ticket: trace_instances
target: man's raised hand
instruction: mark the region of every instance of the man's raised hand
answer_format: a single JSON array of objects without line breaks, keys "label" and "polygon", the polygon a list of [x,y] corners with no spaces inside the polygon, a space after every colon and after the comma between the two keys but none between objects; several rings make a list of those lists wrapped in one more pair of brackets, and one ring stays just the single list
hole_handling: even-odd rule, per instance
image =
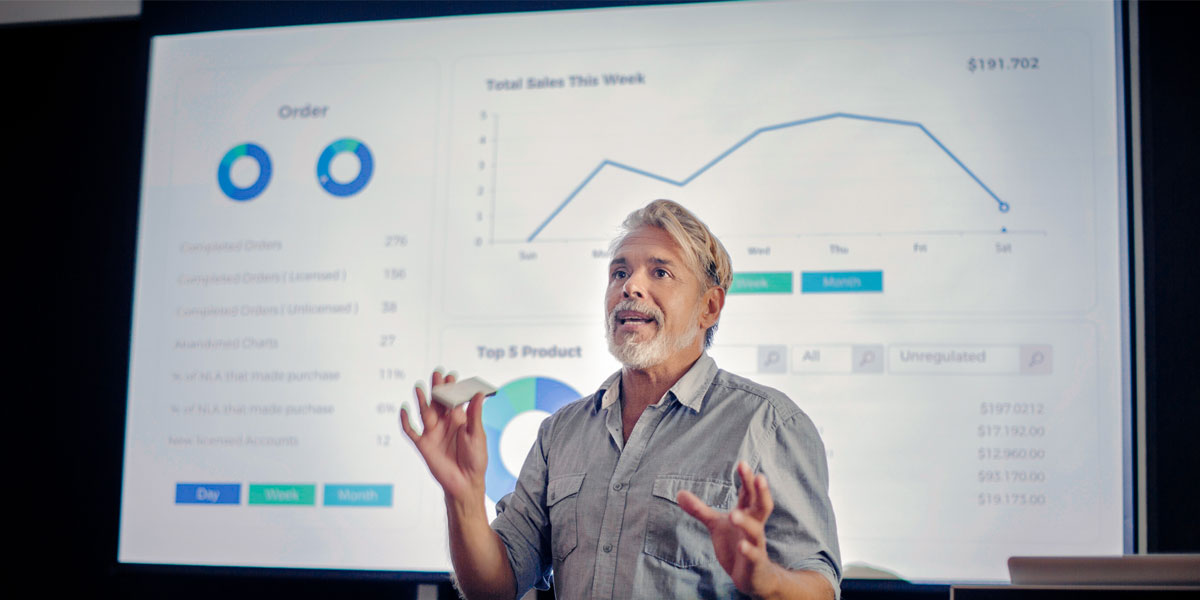
[{"label": "man's raised hand", "polygon": [[[458,586],[465,598],[512,598],[515,594],[515,584],[505,544],[488,524],[485,509],[485,476],[488,458],[485,432],[482,423],[483,393],[476,393],[465,407],[447,408],[438,402],[430,403],[423,388],[418,385],[415,390],[423,431],[418,434],[409,422],[407,409],[402,408],[400,416],[401,427],[414,444],[445,493],[451,557]],[[443,376],[438,370],[431,375],[431,388],[454,381],[454,376]]]},{"label": "man's raised hand", "polygon": [[737,470],[742,482],[737,507],[728,513],[719,512],[708,506],[690,491],[682,490],[677,495],[677,501],[681,508],[708,528],[718,561],[741,592],[759,597],[769,595],[780,586],[783,569],[769,559],[766,551],[765,524],[774,507],[765,476],[760,474],[755,477],[746,462],[738,462]]},{"label": "man's raised hand", "polygon": [[[401,408],[400,421],[401,427],[420,453],[434,477],[442,487],[447,497],[463,501],[471,501],[477,497],[481,503],[484,494],[487,453],[486,438],[482,423],[483,394],[475,394],[466,406],[450,409],[438,403],[430,403],[423,388],[418,384],[415,389],[419,415],[423,426],[422,433],[417,433],[410,423],[406,407]],[[443,376],[440,371],[434,371],[431,377],[431,387],[455,381],[454,375]]]}]

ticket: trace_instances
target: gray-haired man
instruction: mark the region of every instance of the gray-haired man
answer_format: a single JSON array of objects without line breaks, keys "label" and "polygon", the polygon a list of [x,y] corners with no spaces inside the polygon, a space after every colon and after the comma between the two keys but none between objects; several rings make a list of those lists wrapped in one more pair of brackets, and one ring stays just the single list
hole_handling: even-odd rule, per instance
[{"label": "gray-haired man", "polygon": [[[543,422],[513,492],[497,503],[497,518],[487,524],[483,491],[488,451],[481,421],[483,397],[478,394],[463,411],[428,405],[422,389],[416,390],[424,431],[417,435],[402,412],[401,423],[445,492],[452,559],[459,588],[469,598],[513,598],[535,585],[544,588],[552,575],[558,595],[568,598],[685,598],[698,597],[831,598],[838,596],[841,569],[823,445],[811,420],[782,393],[718,369],[704,351],[711,342],[733,276],[727,251],[703,223],[677,203],[660,199],[630,215],[612,249],[605,304],[609,350],[624,366],[593,394],[564,407]],[[434,387],[452,378],[433,373]]]}]

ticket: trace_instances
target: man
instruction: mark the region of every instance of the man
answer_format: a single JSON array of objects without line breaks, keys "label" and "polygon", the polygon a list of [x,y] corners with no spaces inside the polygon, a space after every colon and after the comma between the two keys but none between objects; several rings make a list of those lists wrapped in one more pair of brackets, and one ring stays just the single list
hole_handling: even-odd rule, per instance
[{"label": "man", "polygon": [[[732,597],[740,593],[763,598],[835,598],[838,594],[841,573],[834,518],[828,497],[825,451],[812,422],[784,394],[720,370],[703,351],[711,342],[732,277],[729,255],[708,228],[681,205],[660,199],[628,216],[623,234],[613,242],[605,304],[609,349],[623,365],[596,393],[564,407],[543,422],[513,492],[497,503],[497,517],[489,527],[485,514],[486,442],[481,421],[483,396],[477,394],[463,411],[428,405],[421,387],[415,390],[424,428],[418,435],[402,411],[401,424],[445,492],[451,555],[459,588],[467,598],[514,598],[535,585],[545,588],[552,573],[560,597],[649,598]],[[453,379],[434,372],[433,387]]]}]

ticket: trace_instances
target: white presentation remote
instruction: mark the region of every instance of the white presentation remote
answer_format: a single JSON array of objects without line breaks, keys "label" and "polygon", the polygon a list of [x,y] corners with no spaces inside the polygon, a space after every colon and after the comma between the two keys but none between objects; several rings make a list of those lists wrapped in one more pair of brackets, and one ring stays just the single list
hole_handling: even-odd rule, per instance
[{"label": "white presentation remote", "polygon": [[482,393],[486,396],[491,396],[497,392],[497,388],[476,376],[465,380],[456,381],[452,383],[439,385],[432,388],[432,396],[434,400],[449,408],[454,408],[461,404],[468,402],[476,393]]}]

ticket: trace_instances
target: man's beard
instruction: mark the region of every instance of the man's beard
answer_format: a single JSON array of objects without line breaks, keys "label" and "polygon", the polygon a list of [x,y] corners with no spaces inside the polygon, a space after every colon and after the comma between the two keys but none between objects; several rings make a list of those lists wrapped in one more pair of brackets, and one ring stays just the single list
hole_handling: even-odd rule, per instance
[{"label": "man's beard", "polygon": [[[700,332],[700,327],[676,336],[667,333],[664,329],[664,314],[652,305],[640,303],[632,299],[620,301],[610,312],[606,320],[606,337],[610,353],[625,367],[635,369],[645,369],[665,362],[670,356],[692,344]],[[620,343],[617,339],[617,330],[620,324],[617,318],[618,312],[625,310],[634,311],[645,314],[654,319],[656,331],[653,337],[644,341],[636,341],[630,336]],[[698,305],[691,321],[695,321],[701,307]]]}]

